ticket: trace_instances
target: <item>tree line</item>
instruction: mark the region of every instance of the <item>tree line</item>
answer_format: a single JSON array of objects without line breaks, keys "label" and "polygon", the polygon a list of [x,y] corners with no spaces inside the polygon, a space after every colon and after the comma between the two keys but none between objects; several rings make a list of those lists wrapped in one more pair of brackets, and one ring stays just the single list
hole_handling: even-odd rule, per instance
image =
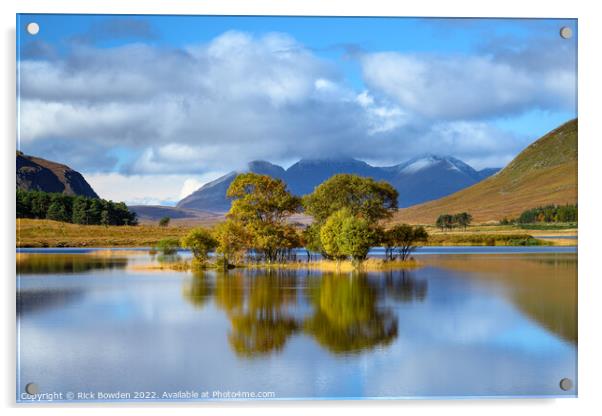
[{"label": "tree line", "polygon": [[[402,224],[385,231],[380,224],[382,220],[389,218],[397,208],[398,193],[389,183],[349,174],[338,174],[319,185],[312,193],[301,198],[290,193],[283,181],[269,176],[246,172],[237,176],[227,190],[227,197],[233,200],[225,221],[217,225],[211,230],[200,227],[194,229],[181,240],[181,245],[192,250],[196,262],[205,263],[211,251],[216,250],[221,267],[230,268],[244,260],[259,261],[270,263],[285,262],[295,259],[294,249],[306,247],[308,262],[311,257],[311,252],[320,253],[323,258],[339,261],[350,260],[358,267],[365,260],[371,247],[381,245],[385,247],[387,260],[401,259],[406,260],[418,241],[425,241],[429,237],[423,227],[414,227]],[[291,224],[291,216],[303,211],[314,218],[312,224],[302,230],[299,224]]]},{"label": "tree line", "polygon": [[90,225],[138,225],[137,214],[129,210],[124,202],[115,202],[98,198],[90,198],[82,196],[73,196],[60,193],[49,193],[40,191],[16,189],[16,218],[23,218],[46,219],[77,224]]},{"label": "tree line", "polygon": [[555,223],[578,222],[578,212],[577,205],[566,204],[568,205],[549,205],[530,209],[523,211],[517,220],[517,222],[521,224],[536,223]]},{"label": "tree line", "polygon": [[436,226],[442,230],[451,230],[455,228],[461,228],[465,230],[472,221],[472,215],[466,212],[454,214],[442,214],[437,218],[436,222]]}]

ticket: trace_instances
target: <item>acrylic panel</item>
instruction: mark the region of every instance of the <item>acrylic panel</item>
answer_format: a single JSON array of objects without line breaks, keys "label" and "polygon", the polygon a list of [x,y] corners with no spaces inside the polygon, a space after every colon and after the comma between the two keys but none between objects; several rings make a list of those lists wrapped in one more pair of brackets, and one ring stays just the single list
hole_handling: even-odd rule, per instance
[{"label": "acrylic panel", "polygon": [[456,18],[21,14],[17,16],[17,151],[16,155],[17,399],[18,403],[223,400],[577,397],[577,19],[460,19]]}]

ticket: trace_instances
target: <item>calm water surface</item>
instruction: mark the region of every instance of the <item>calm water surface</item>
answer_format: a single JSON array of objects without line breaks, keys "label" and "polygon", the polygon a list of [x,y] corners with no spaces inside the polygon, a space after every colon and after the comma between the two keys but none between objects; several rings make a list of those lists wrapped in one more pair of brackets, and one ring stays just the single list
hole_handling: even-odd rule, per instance
[{"label": "calm water surface", "polygon": [[214,392],[273,392],[276,398],[440,397],[463,396],[576,396],[576,386],[566,393],[559,388],[559,381],[566,376],[576,382],[577,346],[577,256],[575,248],[559,247],[513,248],[489,247],[429,247],[418,253],[422,267],[413,270],[343,275],[295,270],[234,270],[226,274],[215,272],[198,273],[150,270],[145,266],[157,260],[141,250],[20,250],[17,257],[18,283],[18,401],[27,383],[36,382],[40,392],[153,392],[158,395],[187,390]]}]

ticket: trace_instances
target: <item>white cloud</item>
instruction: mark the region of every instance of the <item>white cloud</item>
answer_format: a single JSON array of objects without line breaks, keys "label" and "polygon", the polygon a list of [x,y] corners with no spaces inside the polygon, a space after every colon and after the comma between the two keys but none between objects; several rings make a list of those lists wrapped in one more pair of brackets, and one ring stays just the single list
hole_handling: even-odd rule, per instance
[{"label": "white cloud", "polygon": [[[330,63],[320,59],[287,35],[273,34],[257,37],[237,32],[227,32],[208,43],[179,50],[170,50],[138,44],[109,48],[76,47],[62,60],[44,61],[26,60],[21,62],[21,143],[30,150],[50,139],[58,142],[89,141],[97,145],[88,158],[96,159],[98,145],[108,150],[116,146],[126,146],[141,157],[126,167],[127,173],[200,173],[227,165],[238,168],[253,159],[274,159],[290,157],[291,145],[300,142],[299,152],[320,153],[320,144],[335,149],[342,138],[348,138],[348,130],[357,131],[356,136],[363,130],[361,108],[351,100],[340,96],[349,92],[338,84],[338,74]],[[67,152],[60,155],[65,162],[76,157]],[[328,94],[319,86],[327,86]]]},{"label": "white cloud", "polygon": [[563,65],[544,68],[519,65],[515,59],[502,59],[492,55],[444,56],[405,54],[396,52],[366,53],[361,58],[362,69],[365,80],[370,87],[393,99],[404,108],[416,114],[435,119],[477,119],[506,114],[518,114],[529,108],[537,107],[546,108],[573,108],[575,103],[574,88],[576,74],[573,68]]},{"label": "white cloud", "polygon": [[369,125],[366,134],[371,135],[392,131],[410,122],[410,116],[398,106],[389,103],[377,104],[368,91],[363,91],[354,98],[357,102],[366,112]]},{"label": "white cloud", "polygon": [[117,173],[89,173],[84,176],[101,198],[123,201],[131,205],[174,205],[181,199],[187,196],[205,183],[225,173],[223,172],[208,172],[207,174],[195,177],[190,177],[186,175],[133,175],[129,176]]},{"label": "white cloud", "polygon": [[[203,184],[207,182],[207,181],[204,182],[198,179],[194,178],[189,178],[184,181],[184,182],[180,191],[179,198],[179,199],[183,199],[185,198],[201,187]],[[210,180],[213,179],[212,177]]]}]

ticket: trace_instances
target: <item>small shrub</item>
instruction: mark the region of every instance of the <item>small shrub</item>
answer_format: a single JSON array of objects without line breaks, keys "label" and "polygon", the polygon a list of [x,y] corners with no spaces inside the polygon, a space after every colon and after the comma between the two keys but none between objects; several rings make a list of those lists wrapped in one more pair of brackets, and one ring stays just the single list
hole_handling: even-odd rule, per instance
[{"label": "small shrub", "polygon": [[164,255],[171,255],[175,254],[180,247],[180,243],[178,239],[174,238],[167,238],[160,240],[157,244],[157,249]]},{"label": "small shrub", "polygon": [[182,238],[181,242],[183,247],[190,249],[194,257],[195,263],[197,266],[207,261],[210,252],[216,249],[218,242],[208,230],[201,227],[192,230],[185,236]]},{"label": "small shrub", "polygon": [[518,239],[514,239],[508,240],[507,245],[512,246],[537,246],[546,244],[542,241],[532,237],[528,237],[526,238]]}]

